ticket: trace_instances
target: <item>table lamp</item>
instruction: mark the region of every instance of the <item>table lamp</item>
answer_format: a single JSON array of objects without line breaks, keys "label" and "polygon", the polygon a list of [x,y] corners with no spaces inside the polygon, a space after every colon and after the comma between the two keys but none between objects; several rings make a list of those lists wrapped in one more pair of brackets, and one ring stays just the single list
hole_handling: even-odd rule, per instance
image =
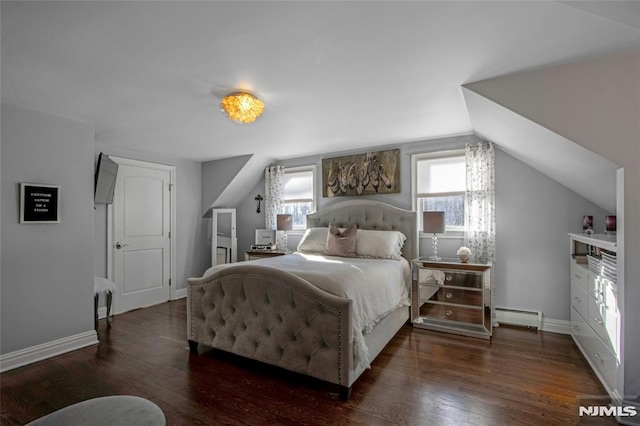
[{"label": "table lamp", "polygon": [[437,246],[438,242],[437,233],[445,233],[445,211],[427,211],[423,213],[423,233],[433,233],[432,239],[433,255],[428,259],[435,261],[440,261],[441,259],[438,255],[438,250]]},{"label": "table lamp", "polygon": [[284,246],[284,250],[288,252],[287,231],[292,230],[292,214],[277,214],[277,231],[284,231],[284,236],[283,240]]}]

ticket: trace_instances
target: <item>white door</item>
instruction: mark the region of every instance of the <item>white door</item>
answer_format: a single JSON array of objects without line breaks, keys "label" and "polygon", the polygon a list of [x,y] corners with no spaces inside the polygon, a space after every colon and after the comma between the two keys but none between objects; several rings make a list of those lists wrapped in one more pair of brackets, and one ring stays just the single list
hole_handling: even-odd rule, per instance
[{"label": "white door", "polygon": [[112,157],[119,165],[115,191],[111,214],[113,236],[110,242],[112,255],[113,280],[118,288],[114,298],[114,313],[120,313],[165,302],[171,298],[170,282],[172,260],[170,234],[172,224],[171,187],[174,170],[169,166],[159,165]]}]

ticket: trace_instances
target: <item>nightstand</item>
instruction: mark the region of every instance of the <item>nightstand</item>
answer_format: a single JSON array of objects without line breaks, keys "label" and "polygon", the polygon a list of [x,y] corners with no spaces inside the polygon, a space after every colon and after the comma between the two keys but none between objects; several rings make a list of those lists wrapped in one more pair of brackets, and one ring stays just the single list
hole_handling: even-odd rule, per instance
[{"label": "nightstand", "polygon": [[292,252],[277,250],[246,250],[245,253],[245,261],[260,259],[285,255]]},{"label": "nightstand", "polygon": [[411,318],[413,327],[446,332],[487,339],[492,336],[492,312],[491,265],[440,261],[436,262],[420,258],[412,261],[412,287]]}]

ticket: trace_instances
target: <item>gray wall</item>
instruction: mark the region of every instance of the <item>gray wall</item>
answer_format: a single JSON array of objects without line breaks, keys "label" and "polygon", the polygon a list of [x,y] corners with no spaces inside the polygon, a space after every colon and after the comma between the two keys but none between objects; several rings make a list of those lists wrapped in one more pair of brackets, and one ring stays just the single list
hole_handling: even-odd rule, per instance
[{"label": "gray wall", "polygon": [[[174,166],[176,167],[176,255],[176,289],[186,288],[186,278],[201,276],[210,263],[210,259],[207,255],[208,243],[206,229],[207,219],[202,219],[201,204],[202,189],[201,182],[201,163],[187,160],[182,160],[159,154],[137,152],[115,147],[101,143],[95,143],[95,159],[100,152],[111,155],[132,159]],[[95,253],[94,262],[94,269],[95,275],[106,277],[107,268],[106,263],[107,251],[106,242],[107,224],[106,205],[97,203],[95,211],[94,246]]]},{"label": "gray wall", "polygon": [[594,232],[604,233],[605,216],[609,214],[599,207],[511,156],[500,150],[496,150],[496,269],[496,307],[541,311],[545,317],[570,321],[569,254],[568,232],[582,232],[582,215],[594,215]]},{"label": "gray wall", "polygon": [[[93,182],[94,128],[86,123],[21,108],[3,103],[1,111],[1,138],[2,142],[1,175],[2,193],[1,286],[1,354],[7,353],[93,330]],[[61,223],[19,225],[19,185],[22,182],[60,185]]]},{"label": "gray wall", "polygon": [[[581,232],[583,214],[594,215],[595,232],[603,232],[604,216],[609,214],[597,206],[506,153],[497,148],[496,153],[496,218],[497,224],[496,271],[496,306],[509,308],[542,311],[545,317],[561,320],[570,320],[569,288],[567,282],[569,275],[568,232]],[[480,142],[476,136],[468,135],[380,148],[401,148],[401,193],[384,196],[367,196],[362,199],[377,199],[407,209],[411,209],[411,154],[444,151],[464,148],[465,144]],[[241,254],[253,243],[255,229],[264,227],[264,213],[256,214],[254,196],[258,193],[264,194],[264,179],[254,190],[249,198],[237,206],[238,249]],[[316,164],[318,168],[318,209],[346,198],[321,198],[321,158],[353,153],[349,151],[280,161],[278,164],[288,167]],[[464,243],[461,237],[439,237],[439,255],[446,257],[455,257],[455,252]],[[431,250],[431,238],[421,238],[420,251],[421,256],[430,256]],[[289,234],[289,249],[295,250],[301,236]]]},{"label": "gray wall", "polygon": [[259,184],[255,186],[248,197],[240,204],[236,208],[237,233],[238,243],[238,260],[244,260],[244,251],[248,250],[255,240],[255,229],[265,229],[265,205],[263,200],[261,203],[261,213],[256,212],[257,203],[254,199],[258,193],[265,198],[264,178]]}]

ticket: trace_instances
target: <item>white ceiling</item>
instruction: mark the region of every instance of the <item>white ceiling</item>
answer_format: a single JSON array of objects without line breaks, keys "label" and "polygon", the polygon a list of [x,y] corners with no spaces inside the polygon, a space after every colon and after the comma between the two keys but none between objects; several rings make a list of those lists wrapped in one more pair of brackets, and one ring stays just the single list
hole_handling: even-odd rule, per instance
[{"label": "white ceiling", "polygon": [[[202,161],[252,154],[279,159],[421,140],[473,132],[461,88],[463,84],[515,72],[578,60],[638,45],[640,14],[639,2],[490,2],[480,1],[458,2],[238,2],[2,2],[1,88],[3,101],[95,124],[97,142]],[[266,102],[266,112],[255,124],[240,126],[228,120],[219,110],[220,97],[239,88],[251,90]]]}]

